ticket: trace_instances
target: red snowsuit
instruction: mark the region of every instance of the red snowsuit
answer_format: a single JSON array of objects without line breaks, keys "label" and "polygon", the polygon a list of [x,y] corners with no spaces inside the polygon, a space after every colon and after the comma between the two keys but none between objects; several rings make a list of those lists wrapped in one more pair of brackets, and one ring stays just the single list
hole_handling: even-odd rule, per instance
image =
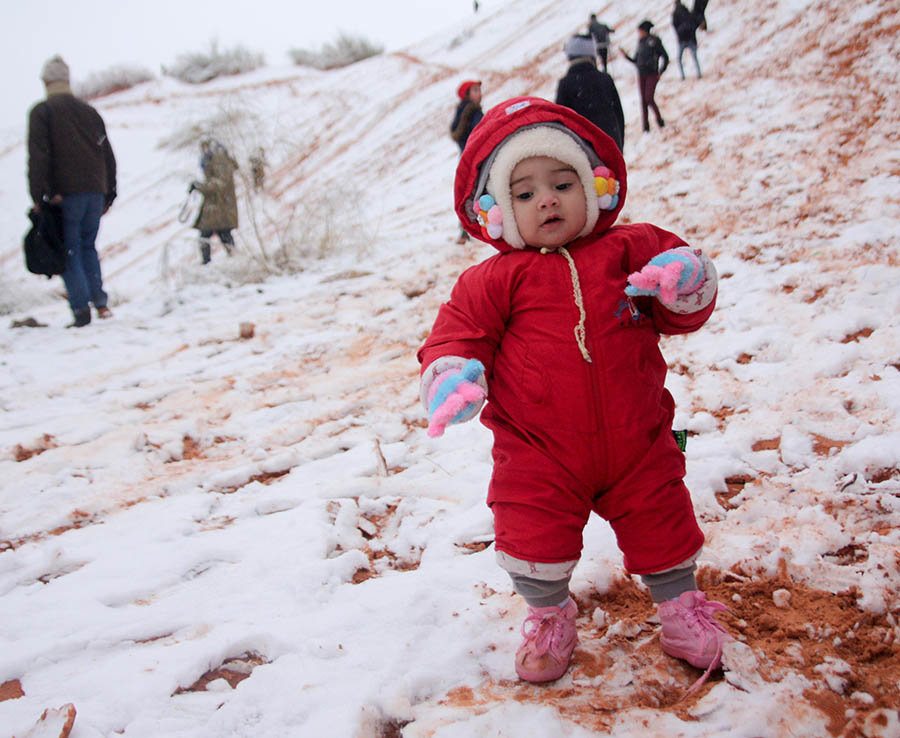
[{"label": "red snowsuit", "polygon": [[[495,548],[524,562],[558,563],[578,560],[582,546],[582,531],[592,510],[611,522],[628,571],[639,574],[659,572],[686,561],[699,550],[703,541],[683,479],[686,465],[671,433],[675,402],[664,386],[667,365],[658,347],[659,334],[679,334],[697,330],[711,314],[715,301],[696,313],[675,314],[654,298],[629,298],[625,295],[626,277],[661,252],[686,244],[677,236],[646,223],[611,227],[623,205],[625,190],[625,165],[614,141],[573,111],[532,99],[528,107],[511,114],[495,109],[474,129],[458,166],[455,190],[457,212],[465,229],[502,252],[463,272],[439,314],[430,335],[417,355],[424,368],[443,355],[479,359],[484,365],[489,398],[480,419],[494,433],[493,472],[487,499],[495,514]],[[473,219],[472,199],[481,163],[502,140],[524,124],[557,119],[588,142],[620,183],[620,203],[614,211],[602,212],[593,232],[566,245],[579,276],[585,314],[586,346],[592,361],[583,359],[572,329],[580,321],[569,265],[559,252],[543,253],[528,246],[520,251],[487,236]]]}]

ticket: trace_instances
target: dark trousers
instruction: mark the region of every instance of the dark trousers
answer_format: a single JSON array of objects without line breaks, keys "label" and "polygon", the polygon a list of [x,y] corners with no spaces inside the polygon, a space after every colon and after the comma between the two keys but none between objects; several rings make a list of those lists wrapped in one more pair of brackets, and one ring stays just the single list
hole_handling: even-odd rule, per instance
[{"label": "dark trousers", "polygon": [[664,124],[664,122],[654,98],[656,86],[660,78],[658,74],[654,75],[639,75],[639,83],[642,112],[642,125],[645,132],[649,130],[648,108],[653,110],[658,124],[661,128]]},{"label": "dark trousers", "polygon": [[224,246],[229,256],[231,255],[234,245],[234,241],[230,229],[224,229],[220,230],[200,230],[200,246],[202,263],[209,263],[211,258],[211,248],[210,239],[214,233],[217,235]]}]

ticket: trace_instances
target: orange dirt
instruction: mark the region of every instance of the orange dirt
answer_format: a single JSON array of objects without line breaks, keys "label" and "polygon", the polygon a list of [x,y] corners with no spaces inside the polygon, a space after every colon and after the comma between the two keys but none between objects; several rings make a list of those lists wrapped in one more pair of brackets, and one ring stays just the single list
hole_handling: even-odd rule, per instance
[{"label": "orange dirt", "polygon": [[[810,705],[827,716],[830,736],[862,736],[861,726],[871,714],[900,709],[900,688],[897,680],[900,644],[892,622],[900,613],[876,615],[858,609],[853,591],[834,594],[793,582],[785,572],[773,578],[736,579],[730,574],[703,569],[698,574],[698,582],[710,598],[728,604],[729,612],[720,614],[719,621],[757,654],[763,681],[777,683],[789,672],[800,673],[816,686],[804,694]],[[580,642],[566,678],[543,686],[514,681],[486,682],[478,688],[462,687],[449,691],[440,704],[477,711],[494,703],[511,700],[554,706],[560,715],[591,730],[604,733],[615,725],[617,712],[633,708],[650,708],[676,714],[680,719],[691,722],[690,708],[724,677],[719,671],[696,693],[681,701],[686,691],[699,676],[701,671],[662,653],[655,632],[659,625],[649,621],[655,610],[645,592],[630,580],[619,580],[606,593],[578,598]],[[830,663],[847,663],[842,693],[838,694],[825,682],[822,672]],[[853,693],[868,694],[874,701],[853,700],[853,717],[846,716]],[[785,607],[777,607],[773,594],[782,589],[790,593]],[[599,629],[591,618],[597,607],[606,613],[606,623]],[[614,625],[617,634],[599,644]]]}]

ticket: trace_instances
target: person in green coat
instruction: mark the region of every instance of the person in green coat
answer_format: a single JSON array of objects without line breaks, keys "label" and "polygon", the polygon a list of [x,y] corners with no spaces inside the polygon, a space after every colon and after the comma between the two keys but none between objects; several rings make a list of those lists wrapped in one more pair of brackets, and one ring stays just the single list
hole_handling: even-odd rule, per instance
[{"label": "person in green coat", "polygon": [[209,263],[211,258],[211,237],[216,234],[229,255],[233,254],[234,242],[231,231],[238,227],[238,216],[234,177],[234,173],[239,166],[222,144],[212,139],[206,139],[201,142],[201,153],[200,163],[204,176],[204,182],[195,181],[191,186],[191,190],[197,189],[203,196],[203,201],[197,218],[193,227],[199,231],[201,257],[204,264]]}]

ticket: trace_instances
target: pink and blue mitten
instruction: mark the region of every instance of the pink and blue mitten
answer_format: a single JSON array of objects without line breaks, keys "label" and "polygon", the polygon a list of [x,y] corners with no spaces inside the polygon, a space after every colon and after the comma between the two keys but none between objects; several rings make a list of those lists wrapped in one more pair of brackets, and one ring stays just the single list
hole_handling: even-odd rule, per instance
[{"label": "pink and blue mitten", "polygon": [[705,276],[705,268],[699,256],[686,246],[666,251],[656,256],[639,271],[628,275],[629,284],[624,291],[630,296],[639,296],[644,295],[657,297],[665,304],[672,304],[680,297],[695,292],[703,283]]},{"label": "pink and blue mitten", "polygon": [[450,369],[436,375],[428,389],[427,401],[429,420],[427,433],[431,437],[442,436],[447,425],[463,422],[470,419],[478,412],[486,395],[485,391],[477,382],[485,370],[484,365],[476,359],[469,359],[461,369]]}]

